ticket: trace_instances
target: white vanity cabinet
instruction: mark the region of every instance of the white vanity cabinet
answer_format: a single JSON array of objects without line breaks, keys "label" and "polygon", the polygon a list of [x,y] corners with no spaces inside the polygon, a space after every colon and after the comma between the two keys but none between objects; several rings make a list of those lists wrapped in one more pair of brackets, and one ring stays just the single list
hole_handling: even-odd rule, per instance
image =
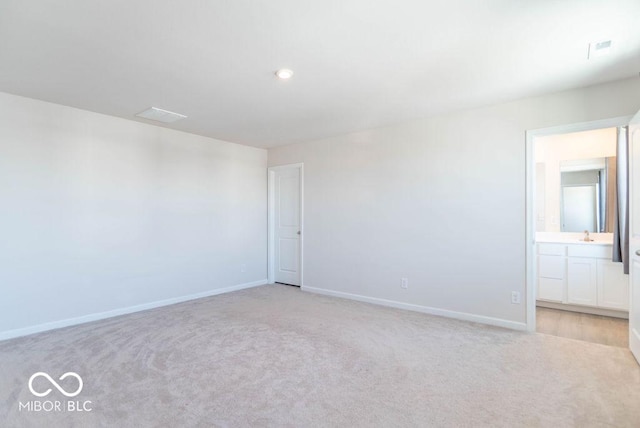
[{"label": "white vanity cabinet", "polygon": [[575,244],[553,243],[537,243],[538,277],[538,299],[551,302],[627,311],[628,309],[629,291],[628,276],[623,274],[622,263],[611,262],[612,246],[604,244]]}]

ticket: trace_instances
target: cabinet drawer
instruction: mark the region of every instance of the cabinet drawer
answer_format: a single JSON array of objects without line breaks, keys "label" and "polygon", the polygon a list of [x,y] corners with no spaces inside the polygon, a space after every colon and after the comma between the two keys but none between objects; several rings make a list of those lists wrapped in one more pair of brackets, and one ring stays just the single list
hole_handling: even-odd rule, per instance
[{"label": "cabinet drawer", "polygon": [[538,258],[538,271],[539,277],[544,278],[564,279],[565,275],[565,258],[558,256],[553,256],[539,255]]},{"label": "cabinet drawer", "polygon": [[560,244],[554,244],[541,243],[537,244],[537,254],[543,255],[547,255],[566,256],[566,245]]},{"label": "cabinet drawer", "polygon": [[583,245],[568,245],[568,257],[586,257],[595,258],[612,259],[612,247],[607,245],[592,245],[587,244]]},{"label": "cabinet drawer", "polygon": [[564,280],[558,279],[543,278],[539,278],[538,283],[538,299],[553,301],[558,302],[563,302]]}]

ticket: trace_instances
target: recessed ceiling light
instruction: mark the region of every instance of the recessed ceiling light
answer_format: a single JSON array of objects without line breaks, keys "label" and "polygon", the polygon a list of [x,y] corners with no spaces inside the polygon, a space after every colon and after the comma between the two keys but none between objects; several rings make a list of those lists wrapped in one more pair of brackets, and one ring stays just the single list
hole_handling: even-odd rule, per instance
[{"label": "recessed ceiling light", "polygon": [[151,120],[157,121],[165,123],[170,123],[186,118],[187,116],[177,113],[172,112],[154,107],[152,107],[142,112],[135,115],[136,116]]},{"label": "recessed ceiling light", "polygon": [[289,69],[279,69],[275,73],[278,78],[284,80],[291,78],[293,75],[293,71]]},{"label": "recessed ceiling light", "polygon": [[594,42],[590,43],[589,46],[588,59],[590,59],[601,56],[609,54],[611,50],[612,46],[612,40],[603,40],[605,41]]}]

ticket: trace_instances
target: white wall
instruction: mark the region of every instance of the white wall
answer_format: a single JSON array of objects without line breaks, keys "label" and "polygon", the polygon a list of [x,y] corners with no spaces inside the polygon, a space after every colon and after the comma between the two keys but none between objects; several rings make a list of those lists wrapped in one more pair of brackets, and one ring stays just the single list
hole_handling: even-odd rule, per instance
[{"label": "white wall", "polygon": [[616,127],[595,130],[539,137],[535,139],[535,162],[544,164],[544,177],[541,181],[544,185],[544,189],[540,196],[544,196],[544,203],[538,204],[544,211],[537,213],[537,219],[540,223],[536,230],[542,232],[560,232],[560,202],[561,174],[560,167],[561,161],[570,160],[612,157],[616,157],[617,133]]},{"label": "white wall", "polygon": [[48,103],[0,93],[0,338],[35,331],[46,322],[45,327],[64,325],[62,321],[107,312],[168,299],[174,299],[264,280],[266,276],[266,151]]},{"label": "white wall", "polygon": [[[640,80],[636,78],[608,84],[456,113],[394,126],[277,148],[269,150],[269,166],[305,162],[304,286],[409,305],[421,309],[519,328],[525,323],[525,130],[634,114],[640,107]],[[521,292],[522,304],[510,304],[511,290]],[[409,289],[399,287],[402,276],[409,277]]]}]

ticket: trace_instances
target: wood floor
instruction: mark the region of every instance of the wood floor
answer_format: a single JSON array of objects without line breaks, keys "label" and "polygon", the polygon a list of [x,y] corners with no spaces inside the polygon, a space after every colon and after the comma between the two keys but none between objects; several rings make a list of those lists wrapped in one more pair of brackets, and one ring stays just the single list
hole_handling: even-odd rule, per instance
[{"label": "wood floor", "polygon": [[537,332],[552,335],[612,346],[628,348],[628,320],[603,316],[580,313],[547,308],[537,307],[536,318]]}]

